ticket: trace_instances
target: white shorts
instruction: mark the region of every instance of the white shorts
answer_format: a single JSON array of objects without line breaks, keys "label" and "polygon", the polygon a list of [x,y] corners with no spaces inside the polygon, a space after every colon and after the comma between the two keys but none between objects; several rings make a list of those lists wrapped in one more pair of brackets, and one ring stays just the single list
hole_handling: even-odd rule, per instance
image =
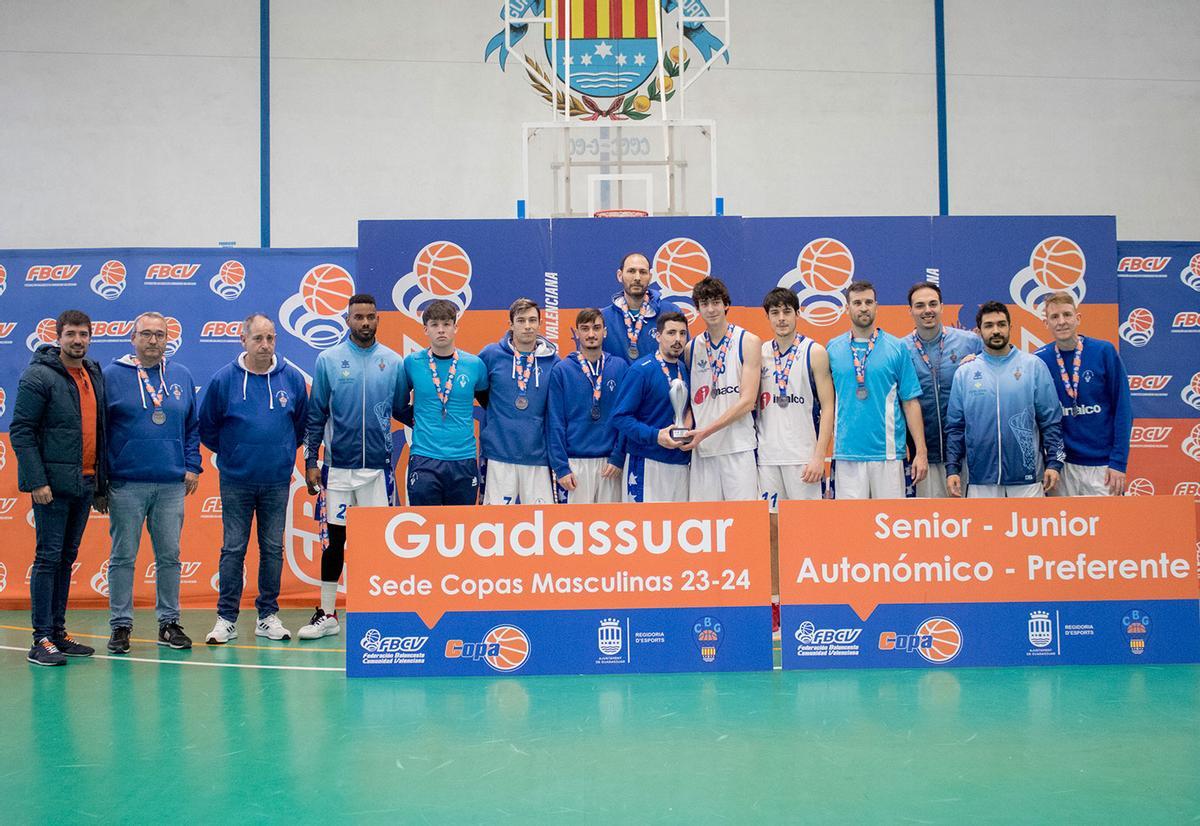
[{"label": "white shorts", "polygon": [[661,463],[642,457],[628,456],[624,471],[625,481],[623,497],[625,502],[687,502],[689,489],[689,466]]},{"label": "white shorts", "polygon": [[569,458],[568,463],[577,486],[574,491],[563,491],[563,501],[572,504],[616,503],[621,501],[621,471],[614,473],[611,478],[602,478],[601,473],[609,464],[608,458]]},{"label": "white shorts", "polygon": [[905,487],[903,462],[899,460],[861,462],[856,461],[836,460],[835,493],[837,499],[905,499]]},{"label": "white shorts", "polygon": [[752,501],[759,498],[758,482],[755,455],[752,450],[708,457],[693,455],[690,466],[689,493],[691,501]]},{"label": "white shorts", "polygon": [[1039,483],[1033,483],[1024,485],[987,485],[971,484],[967,490],[967,498],[1036,498],[1044,496],[1043,484]]},{"label": "white shorts", "polygon": [[1105,480],[1108,468],[1104,466],[1084,466],[1065,462],[1058,483],[1049,495],[1054,496],[1110,496]]},{"label": "white shorts", "polygon": [[393,499],[394,484],[388,472],[380,469],[358,469],[328,468],[325,482],[326,523],[345,526],[347,509],[355,506],[370,507],[384,507],[396,505]]},{"label": "white shorts", "polygon": [[778,502],[782,500],[818,500],[822,498],[822,489],[821,482],[808,483],[802,480],[805,465],[759,465],[758,470],[758,479],[761,498],[768,502],[772,513],[778,512]]},{"label": "white shorts", "polygon": [[[929,464],[929,470],[925,480],[916,483],[916,498],[949,498],[946,481],[947,477],[944,463]],[[967,468],[964,463],[960,475],[963,488],[967,487],[968,477]]]},{"label": "white shorts", "polygon": [[554,502],[549,467],[518,465],[488,459],[486,476],[484,504],[489,505],[524,504],[550,504]]}]

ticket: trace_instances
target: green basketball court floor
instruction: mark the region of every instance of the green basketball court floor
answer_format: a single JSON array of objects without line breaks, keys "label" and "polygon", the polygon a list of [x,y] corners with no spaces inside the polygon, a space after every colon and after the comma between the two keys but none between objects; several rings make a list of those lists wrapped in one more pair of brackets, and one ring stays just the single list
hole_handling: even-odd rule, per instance
[{"label": "green basketball court floor", "polygon": [[[73,611],[69,618],[76,637],[99,648],[97,657],[50,669],[27,664],[28,612],[0,612],[0,719],[6,750],[0,773],[0,822],[7,824],[104,822],[263,823],[406,822],[966,822],[1188,822],[1200,820],[1200,666],[1172,666],[783,672],[703,675],[347,680],[342,672],[344,637],[306,643],[274,643],[253,637],[253,612],[243,613],[236,644],[215,649],[201,643],[215,618],[211,612],[185,611],[184,626],[198,644],[189,652],[155,646],[153,615],[139,610],[130,656],[106,658],[107,615],[97,611]],[[307,620],[307,611],[285,611],[282,618],[293,631]]]}]

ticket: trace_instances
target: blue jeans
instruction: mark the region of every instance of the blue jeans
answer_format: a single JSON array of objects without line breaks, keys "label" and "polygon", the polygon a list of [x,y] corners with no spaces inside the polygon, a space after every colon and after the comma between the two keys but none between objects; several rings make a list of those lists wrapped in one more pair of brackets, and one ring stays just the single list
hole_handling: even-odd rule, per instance
[{"label": "blue jeans", "polygon": [[70,497],[55,494],[52,502],[46,505],[33,504],[36,539],[35,555],[30,582],[31,614],[34,642],[46,637],[61,637],[65,630],[65,615],[69,594],[73,565],[76,560],[81,539],[89,517],[94,489],[94,480],[90,477],[84,477],[82,496]]},{"label": "blue jeans", "polygon": [[183,482],[164,483],[113,481],[110,487],[109,505],[111,548],[109,571],[110,624],[114,629],[120,627],[133,628],[133,586],[136,562],[143,526],[148,529],[156,562],[156,614],[159,626],[179,620],[180,568],[180,536],[183,525],[185,488]]},{"label": "blue jeans", "polygon": [[258,578],[258,596],[255,603],[259,619],[277,613],[283,557],[283,539],[290,488],[290,483],[275,485],[236,482],[220,479],[220,490],[222,503],[223,539],[219,565],[219,595],[217,611],[219,618],[236,623],[243,589],[244,562],[253,518],[257,523],[257,537],[260,555]]}]

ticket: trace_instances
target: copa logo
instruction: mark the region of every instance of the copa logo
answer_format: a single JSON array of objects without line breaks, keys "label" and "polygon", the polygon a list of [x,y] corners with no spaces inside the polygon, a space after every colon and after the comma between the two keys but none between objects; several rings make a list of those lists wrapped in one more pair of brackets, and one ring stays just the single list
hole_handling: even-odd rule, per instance
[{"label": "copa logo", "polygon": [[1196,372],[1191,378],[1188,384],[1183,387],[1180,392],[1180,398],[1183,402],[1200,411],[1200,372]]},{"label": "copa logo", "polygon": [[210,290],[220,297],[228,301],[232,301],[240,297],[246,286],[246,272],[243,264],[235,259],[223,262],[218,271],[209,281]]},{"label": "copa logo", "polygon": [[1062,236],[1051,236],[1039,241],[1031,253],[1028,265],[1016,273],[1010,282],[1010,296],[1017,305],[1037,316],[1041,315],[1040,305],[1050,294],[1060,291],[1067,291],[1075,297],[1077,305],[1082,303],[1086,292],[1086,260],[1082,248],[1072,239]]},{"label": "copa logo", "polygon": [[1192,496],[1198,502],[1200,502],[1200,481],[1184,481],[1176,484],[1172,495],[1181,496]]},{"label": "copa logo", "polygon": [[75,286],[74,280],[82,265],[72,264],[63,265],[33,265],[28,268],[25,279],[25,286]]},{"label": "copa logo", "polygon": [[1121,259],[1117,269],[1118,273],[1160,273],[1170,264],[1171,256],[1154,256],[1148,257],[1128,256]]},{"label": "copa logo", "polygon": [[846,299],[842,291],[852,282],[854,271],[854,259],[851,250],[838,239],[823,237],[811,241],[803,247],[797,258],[796,266],[781,277],[777,286],[791,289],[796,292],[800,305],[800,315],[805,321],[818,326],[828,326],[837,322],[846,310]]},{"label": "copa logo", "polygon": [[1128,376],[1130,390],[1133,395],[1165,395],[1164,391],[1174,376],[1170,374],[1151,374],[1141,375],[1131,374]]},{"label": "copa logo", "polygon": [[1200,292],[1200,253],[1192,256],[1188,265],[1180,271],[1179,276],[1182,283],[1194,290]]},{"label": "copa logo", "polygon": [[472,661],[483,661],[494,670],[501,672],[511,672],[517,670],[528,660],[531,650],[529,638],[523,630],[516,626],[507,623],[491,628],[480,642],[471,642],[460,639],[447,640],[443,656],[448,659],[466,659]]},{"label": "copa logo", "polygon": [[1187,438],[1185,438],[1181,444],[1181,449],[1184,454],[1195,461],[1200,462],[1200,424],[1196,424],[1192,429]]},{"label": "copa logo", "polygon": [[94,592],[105,597],[109,597],[109,560],[105,560],[96,574],[91,577],[90,586]]},{"label": "copa logo", "polygon": [[472,276],[472,265],[467,250],[453,241],[438,240],[427,244],[415,256],[411,271],[397,280],[392,290],[392,299],[395,306],[409,317],[419,321],[423,307],[436,298],[449,301],[462,311],[468,308],[472,300],[471,280]]},{"label": "copa logo", "polygon": [[93,292],[106,300],[115,300],[120,297],[126,288],[127,280],[127,274],[125,266],[121,261],[113,259],[107,261],[101,266],[99,272],[90,279],[90,287]]},{"label": "copa logo", "polygon": [[1154,336],[1154,317],[1152,312],[1146,308],[1139,307],[1131,310],[1128,315],[1126,321],[1119,326],[1119,334],[1121,339],[1136,347],[1144,347]]},{"label": "copa logo", "polygon": [[963,634],[955,623],[945,617],[932,617],[922,622],[912,634],[905,634],[889,631],[881,632],[878,644],[880,650],[916,653],[929,662],[937,664],[944,664],[954,659],[960,653],[963,643]]},{"label": "copa logo", "polygon": [[323,263],[313,267],[301,278],[298,292],[288,297],[281,306],[279,312],[281,324],[289,333],[315,349],[324,350],[340,342],[348,330],[344,315],[355,292],[355,281],[343,267],[330,263]]},{"label": "copa logo", "polygon": [[1131,445],[1135,447],[1165,447],[1165,443],[1174,429],[1170,426],[1142,426],[1134,425],[1131,431]]},{"label": "copa logo", "polygon": [[1151,496],[1155,495],[1155,487],[1151,481],[1143,477],[1139,477],[1130,481],[1127,486],[1126,494],[1132,496]]},{"label": "copa logo", "polygon": [[3,295],[6,290],[7,284],[7,269],[0,263],[0,295]]},{"label": "copa logo", "polygon": [[186,264],[152,263],[146,268],[144,282],[154,285],[194,285],[194,277],[199,270],[201,265],[197,264]]}]

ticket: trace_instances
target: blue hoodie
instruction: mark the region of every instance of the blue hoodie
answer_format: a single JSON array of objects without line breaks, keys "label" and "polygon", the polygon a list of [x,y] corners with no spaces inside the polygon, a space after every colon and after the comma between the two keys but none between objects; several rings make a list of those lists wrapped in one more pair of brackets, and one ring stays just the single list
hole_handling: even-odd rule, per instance
[{"label": "blue hoodie", "polygon": [[534,351],[535,359],[527,385],[528,408],[521,410],[516,407],[517,392],[516,361],[510,334],[506,333],[501,340],[484,348],[479,355],[488,374],[489,397],[481,428],[481,452],[484,458],[517,465],[547,466],[546,419],[550,372],[559,359],[554,346],[546,339],[539,335]]},{"label": "blue hoodie", "polygon": [[1038,357],[1013,348],[1005,357],[985,354],[955,373],[948,406],[946,424],[946,475],[960,475],[965,455],[971,484],[994,485],[1026,485],[1041,481],[1041,467],[1060,471],[1063,463],[1061,409],[1049,371]]},{"label": "blue hoodie", "polygon": [[658,313],[678,310],[677,304],[660,296],[657,287],[652,286],[647,288],[639,316],[645,320],[637,338],[638,355],[633,359],[630,358],[628,332],[625,322],[627,316],[626,311],[617,303],[622,300],[623,290],[614,294],[609,304],[602,308],[601,313],[605,323],[606,333],[602,348],[604,352],[631,362],[647,355],[651,355],[658,351],[656,322]]},{"label": "blue hoodie", "polygon": [[202,443],[216,455],[221,477],[235,482],[285,485],[289,483],[295,463],[296,450],[303,442],[307,419],[307,389],[305,379],[299,370],[284,360],[274,358],[267,374],[254,374],[245,367],[246,354],[242,353],[234,361],[218,370],[211,379],[204,393],[199,415],[199,432]]},{"label": "blue hoodie", "polygon": [[[966,355],[982,353],[982,341],[975,333],[956,328],[944,328],[932,342],[921,341],[930,364],[926,364],[917,348],[914,338],[915,332],[904,337],[902,341],[909,353],[922,389],[920,399],[929,464],[944,463],[944,424],[954,375]],[[937,374],[937,382],[933,381],[935,369]]]},{"label": "blue hoodie", "polygon": [[177,362],[164,360],[146,372],[152,387],[162,395],[162,409],[167,416],[163,425],[154,424],[152,418],[155,407],[139,376],[135,356],[128,354],[112,361],[104,370],[107,416],[107,449],[110,480],[117,481],[166,483],[182,482],[186,473],[202,473],[195,384],[189,369]]},{"label": "blue hoodie", "polygon": [[[1034,353],[1048,366],[1063,410],[1064,444],[1067,462],[1078,465],[1108,467],[1123,473],[1127,467],[1133,418],[1128,378],[1124,366],[1112,344],[1105,340],[1088,337],[1083,347],[1077,400],[1071,400],[1063,385],[1055,354],[1056,343],[1045,345]],[[1062,353],[1065,369],[1072,374],[1075,350]]]},{"label": "blue hoodie", "polygon": [[600,420],[594,420],[591,415],[594,389],[590,379],[582,370],[579,352],[572,352],[551,369],[548,420],[548,447],[551,467],[558,477],[571,473],[568,458],[608,458],[611,464],[619,468],[624,465],[624,452],[611,421],[612,413],[627,365],[622,358],[605,355],[601,379]]},{"label": "blue hoodie", "polygon": [[397,417],[407,402],[408,386],[401,357],[389,348],[377,342],[364,349],[348,339],[320,353],[316,362],[308,408],[308,419],[305,438],[306,468],[317,467],[318,449],[323,441],[326,446],[325,464],[333,468],[352,469],[392,469],[391,418]]},{"label": "blue hoodie", "polygon": [[[656,358],[651,354],[640,359],[628,368],[623,379],[612,415],[613,425],[624,442],[624,448],[630,456],[642,457],[664,464],[687,465],[690,461],[690,453],[675,449],[664,448],[657,442],[659,430],[674,424],[674,414],[669,395],[668,383]],[[672,378],[682,378],[686,387],[690,381],[689,372],[681,358],[677,363],[666,365]]]}]

